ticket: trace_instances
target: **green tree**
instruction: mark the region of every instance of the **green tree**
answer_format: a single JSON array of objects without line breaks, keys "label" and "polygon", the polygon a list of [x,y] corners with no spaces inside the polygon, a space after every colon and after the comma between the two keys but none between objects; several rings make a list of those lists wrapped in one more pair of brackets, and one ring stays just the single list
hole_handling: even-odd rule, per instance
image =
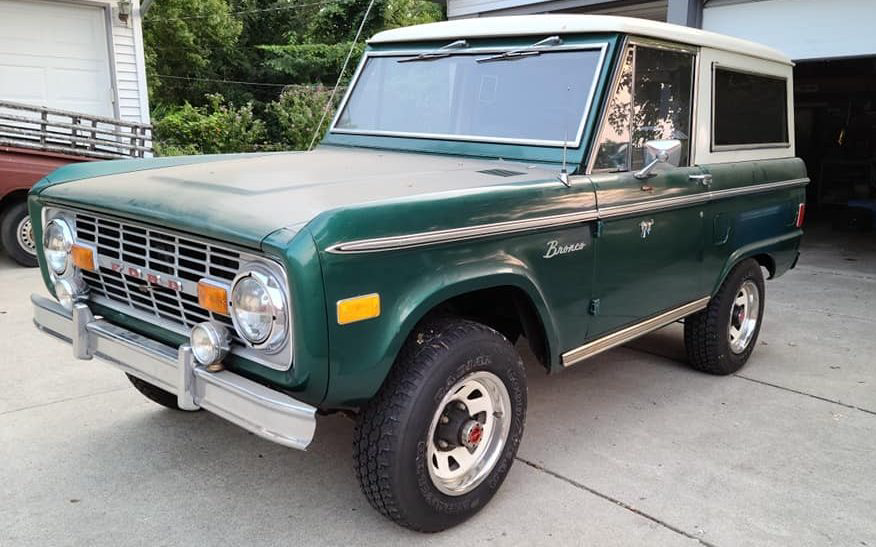
[{"label": "green tree", "polygon": [[236,45],[244,25],[233,16],[226,0],[159,0],[154,3],[143,23],[144,27],[146,62],[149,79],[151,100],[157,105],[166,104],[182,104],[187,101],[202,105],[208,92],[215,91],[215,86],[196,79],[201,78],[221,78],[225,75],[220,62]]}]

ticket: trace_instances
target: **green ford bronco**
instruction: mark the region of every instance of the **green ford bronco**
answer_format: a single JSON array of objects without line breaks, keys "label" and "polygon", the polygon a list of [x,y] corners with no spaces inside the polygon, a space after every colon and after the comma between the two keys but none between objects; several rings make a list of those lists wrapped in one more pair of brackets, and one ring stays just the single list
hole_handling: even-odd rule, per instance
[{"label": "green ford bronco", "polygon": [[794,267],[802,233],[806,172],[794,153],[792,62],[780,53],[754,43],[673,25],[617,17],[558,15],[460,20],[385,31],[372,38],[324,140],[311,152],[165,158],[72,165],[53,172],[36,185],[29,197],[44,281],[55,300],[32,296],[37,327],[71,344],[77,358],[99,357],[122,370],[142,394],[163,406],[189,411],[205,409],[266,439],[302,450],[313,440],[318,414],[342,411],[355,416],[354,467],[363,492],[375,509],[401,525],[422,531],[439,531],[465,520],[489,502],[509,472],[525,430],[527,376],[515,344],[527,344],[544,370],[553,373],[682,318],[690,366],[710,374],[730,374],[743,366],[755,347],[764,309],[764,270],[773,278]]}]

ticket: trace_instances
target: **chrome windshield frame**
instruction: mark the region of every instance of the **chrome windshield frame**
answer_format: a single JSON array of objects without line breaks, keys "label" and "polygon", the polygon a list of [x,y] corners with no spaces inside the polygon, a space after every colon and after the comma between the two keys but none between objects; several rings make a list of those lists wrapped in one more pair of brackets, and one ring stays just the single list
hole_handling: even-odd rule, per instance
[{"label": "chrome windshield frame", "polygon": [[[545,49],[542,53],[550,53],[563,51],[594,50],[599,52],[599,56],[585,104],[573,140],[551,140],[477,136],[478,135],[448,134],[338,128],[337,123],[358,83],[359,79],[368,60],[373,57],[414,56],[422,52],[415,50],[390,50],[366,51],[356,70],[345,95],[336,112],[329,130],[330,134],[429,139],[436,140],[465,141],[476,143],[487,143],[538,146],[560,148],[565,147],[576,148],[581,145],[587,120],[594,102],[596,92],[605,63],[609,42],[601,40],[589,43],[580,43],[556,46]],[[479,55],[511,51],[521,48],[518,46],[508,46],[504,47],[490,47],[470,48],[453,52],[450,56],[467,55]]]}]

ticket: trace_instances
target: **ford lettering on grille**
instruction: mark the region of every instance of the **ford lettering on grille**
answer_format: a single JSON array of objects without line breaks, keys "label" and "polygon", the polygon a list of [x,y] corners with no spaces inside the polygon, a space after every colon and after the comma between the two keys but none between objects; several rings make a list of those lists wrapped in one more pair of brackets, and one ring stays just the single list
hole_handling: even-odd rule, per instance
[{"label": "ford lettering on grille", "polygon": [[115,272],[121,273],[129,277],[145,281],[151,285],[157,285],[178,292],[183,290],[184,285],[182,281],[177,279],[169,278],[158,273],[117,262],[109,260],[107,262],[111,270]]}]

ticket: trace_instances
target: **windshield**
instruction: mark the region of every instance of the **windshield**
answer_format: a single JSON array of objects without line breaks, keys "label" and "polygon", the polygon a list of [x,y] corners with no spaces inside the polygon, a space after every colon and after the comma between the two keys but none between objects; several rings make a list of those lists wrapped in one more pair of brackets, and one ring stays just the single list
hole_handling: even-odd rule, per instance
[{"label": "windshield", "polygon": [[490,54],[458,54],[427,58],[412,55],[368,56],[333,128],[335,132],[478,140],[494,142],[523,142],[559,146],[567,141],[573,147],[579,142],[585,112],[591,100],[603,49],[600,45],[586,49],[541,52],[536,55],[490,59]]}]

